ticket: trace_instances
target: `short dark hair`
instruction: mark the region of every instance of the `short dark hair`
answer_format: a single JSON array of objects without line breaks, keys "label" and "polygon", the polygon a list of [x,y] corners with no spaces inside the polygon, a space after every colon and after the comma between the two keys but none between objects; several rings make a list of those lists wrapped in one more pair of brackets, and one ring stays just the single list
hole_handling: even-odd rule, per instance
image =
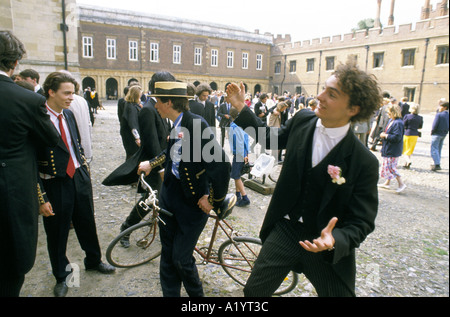
[{"label": "short dark hair", "polygon": [[443,102],[445,103],[441,104],[441,106],[447,109],[449,109],[449,102]]},{"label": "short dark hair", "polygon": [[15,68],[14,64],[18,61],[22,59],[22,58],[26,53],[25,47],[21,41],[9,31],[0,31],[0,70],[4,71],[8,71]]},{"label": "short dark hair", "polygon": [[162,103],[166,103],[170,100],[171,100],[173,105],[172,108],[177,111],[180,112],[185,112],[190,110],[189,105],[189,101],[187,98],[173,97],[159,97]]},{"label": "short dark hair", "polygon": [[154,93],[154,89],[155,85],[156,82],[169,81],[175,81],[175,77],[170,73],[166,71],[161,71],[154,73],[149,83],[148,87],[151,94]]},{"label": "short dark hair", "polygon": [[205,91],[207,91],[210,95],[212,92],[212,90],[209,84],[203,83],[201,84],[199,84],[196,88],[196,95],[199,96]]},{"label": "short dark hair", "polygon": [[66,73],[62,72],[53,72],[48,75],[43,85],[43,90],[44,88],[46,98],[49,98],[49,91],[50,89],[56,92],[59,88],[62,83],[64,83],[68,82],[73,84],[75,88],[75,90],[78,85],[77,81],[70,75]]},{"label": "short dark hair", "polygon": [[27,69],[22,71],[18,74],[23,78],[28,78],[28,77],[32,79],[36,79],[36,82],[39,83],[40,77],[39,73],[36,71],[32,69]]},{"label": "short dark hair", "polygon": [[369,74],[359,69],[354,61],[349,61],[345,64],[340,64],[336,69],[334,73],[338,80],[338,84],[341,90],[349,96],[349,107],[354,106],[359,106],[360,110],[359,113],[351,118],[351,122],[361,122],[369,119],[379,107],[382,102],[382,95],[381,90],[375,76]]}]

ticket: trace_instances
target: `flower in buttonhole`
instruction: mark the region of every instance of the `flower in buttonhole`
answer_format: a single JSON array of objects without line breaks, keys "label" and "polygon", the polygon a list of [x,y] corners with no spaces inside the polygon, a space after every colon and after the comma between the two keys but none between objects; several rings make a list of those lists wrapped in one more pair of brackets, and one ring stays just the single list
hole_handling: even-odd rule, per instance
[{"label": "flower in buttonhole", "polygon": [[184,132],[179,132],[178,135],[178,139],[183,139],[184,134],[182,133]]},{"label": "flower in buttonhole", "polygon": [[337,184],[340,185],[344,184],[346,180],[345,179],[345,178],[341,176],[342,171],[340,167],[331,165],[328,165],[328,173],[331,177],[332,178],[332,182]]}]

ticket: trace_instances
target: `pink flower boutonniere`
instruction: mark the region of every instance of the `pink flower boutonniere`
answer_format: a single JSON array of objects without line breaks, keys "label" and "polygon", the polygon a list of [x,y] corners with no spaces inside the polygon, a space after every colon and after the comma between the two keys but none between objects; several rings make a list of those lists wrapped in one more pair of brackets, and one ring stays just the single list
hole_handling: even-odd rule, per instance
[{"label": "pink flower boutonniere", "polygon": [[345,179],[345,178],[341,176],[342,171],[340,167],[331,165],[328,165],[328,173],[331,177],[332,178],[332,182],[337,184],[340,185],[344,184],[346,180]]},{"label": "pink flower boutonniere", "polygon": [[182,133],[184,132],[179,132],[178,135],[178,139],[183,139],[184,134]]}]

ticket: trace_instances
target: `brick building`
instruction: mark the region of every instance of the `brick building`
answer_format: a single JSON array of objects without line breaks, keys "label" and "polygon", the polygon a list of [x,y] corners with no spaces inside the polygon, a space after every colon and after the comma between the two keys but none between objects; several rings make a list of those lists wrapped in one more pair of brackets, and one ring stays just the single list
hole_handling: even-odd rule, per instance
[{"label": "brick building", "polygon": [[231,81],[244,81],[249,91],[269,90],[269,75],[270,53],[273,40],[271,35],[262,35],[246,31],[236,27],[210,24],[187,20],[113,9],[79,6],[79,29],[78,36],[80,69],[83,79],[83,86],[96,86],[100,96],[114,98],[122,96],[122,91],[130,79],[137,79],[146,90],[153,73],[162,70],[170,71],[179,80],[194,83],[207,82],[215,90],[225,90],[226,84]]},{"label": "brick building", "polygon": [[[443,1],[433,10],[427,0],[422,10],[422,20],[415,23],[396,26],[389,25],[382,28],[378,27],[346,34],[292,43],[289,35],[275,38],[271,53],[271,90],[278,94],[285,91],[316,95],[321,91],[323,83],[333,71],[338,62],[344,62],[349,58],[356,59],[361,68],[375,75],[379,81],[383,90],[389,92],[398,99],[407,96],[410,101],[421,104],[422,111],[435,111],[438,99],[449,97],[449,21],[447,1]],[[390,18],[393,19],[393,11]]]}]

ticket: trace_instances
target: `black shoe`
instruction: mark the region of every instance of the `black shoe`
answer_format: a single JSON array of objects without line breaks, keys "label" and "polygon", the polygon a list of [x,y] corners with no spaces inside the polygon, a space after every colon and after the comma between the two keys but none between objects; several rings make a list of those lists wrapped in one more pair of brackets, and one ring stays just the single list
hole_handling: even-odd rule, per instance
[{"label": "black shoe", "polygon": [[57,297],[65,297],[68,292],[68,287],[65,281],[61,282],[59,282],[55,285],[54,290],[54,296]]},{"label": "black shoe", "polygon": [[121,246],[124,248],[129,248],[130,246],[129,235],[126,235],[122,237],[119,242],[120,242]]},{"label": "black shoe", "polygon": [[91,268],[86,268],[86,270],[90,271],[95,270],[101,273],[106,274],[111,274],[115,272],[116,268],[108,264],[101,262],[98,266]]},{"label": "black shoe", "polygon": [[441,170],[441,169],[440,165],[431,165],[431,171],[436,171]]},{"label": "black shoe", "polygon": [[237,202],[236,201],[236,206],[240,207],[244,207],[249,205],[250,203],[250,201],[247,197],[246,199],[242,198],[242,199]]}]

